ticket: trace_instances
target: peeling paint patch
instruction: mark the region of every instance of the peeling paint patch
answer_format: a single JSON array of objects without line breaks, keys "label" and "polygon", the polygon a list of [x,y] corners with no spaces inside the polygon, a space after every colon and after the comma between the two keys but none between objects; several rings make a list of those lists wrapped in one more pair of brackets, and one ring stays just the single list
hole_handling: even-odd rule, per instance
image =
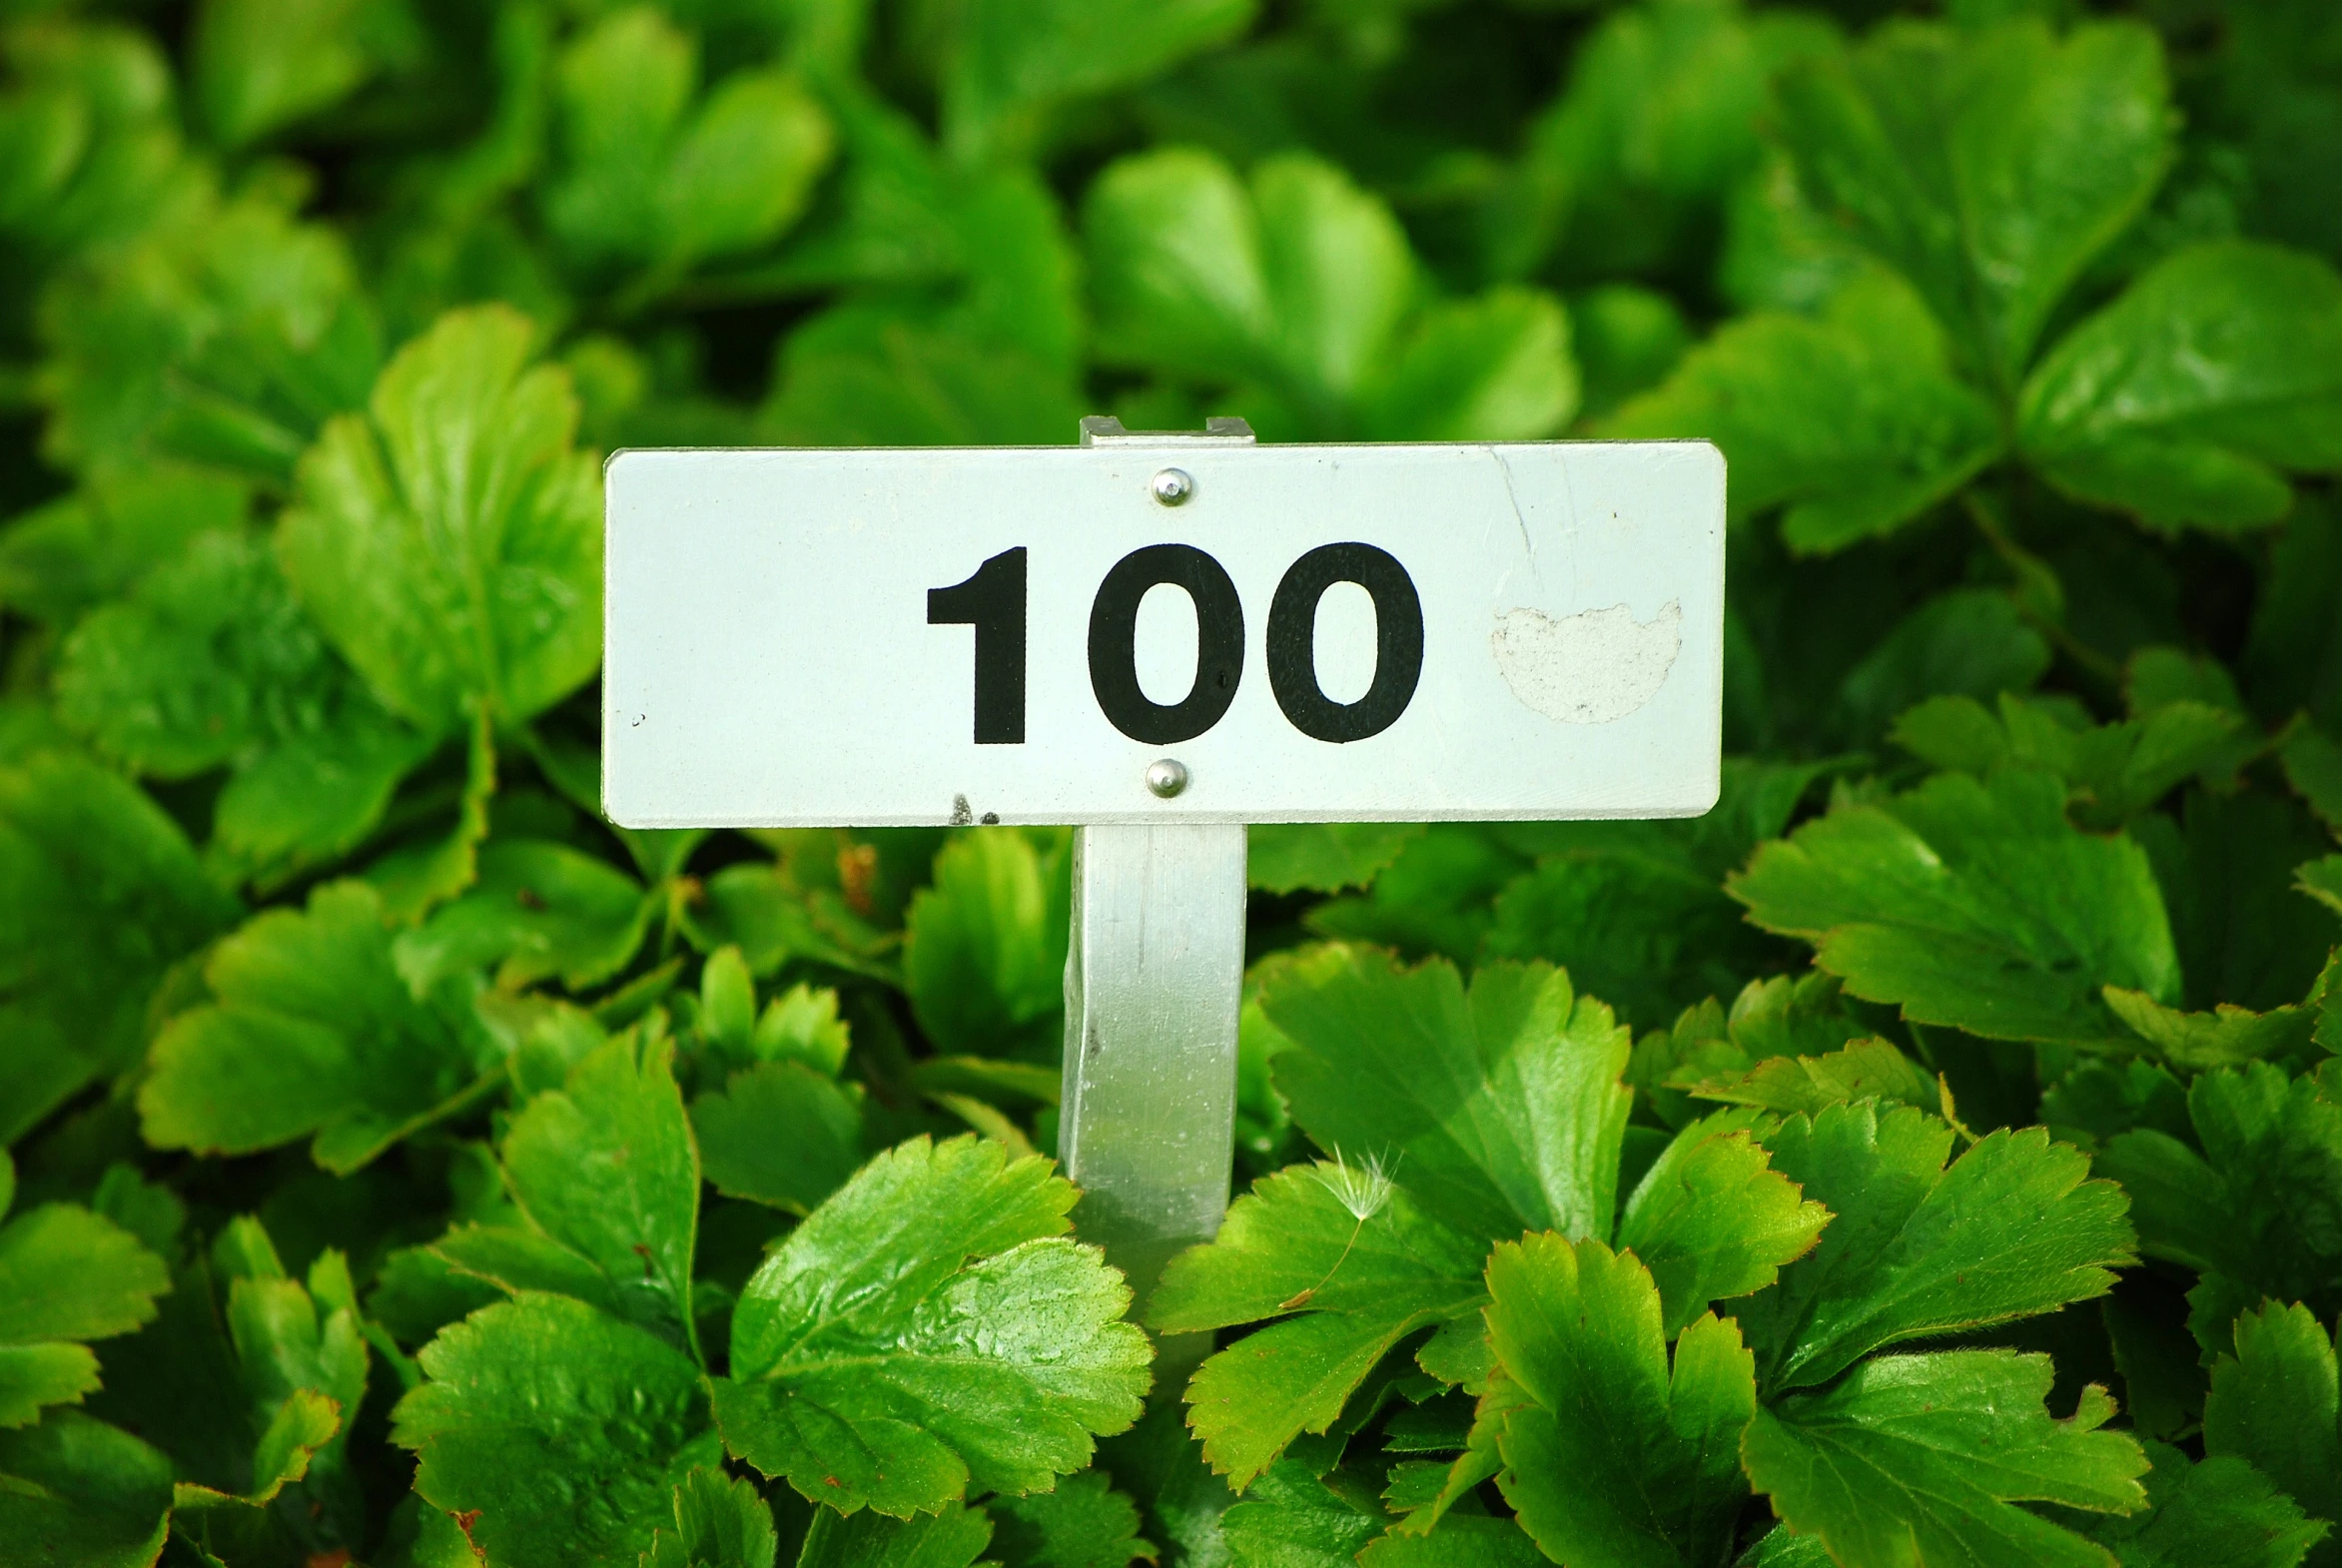
[{"label": "peeling paint patch", "polygon": [[1499,614],[1491,638],[1493,656],[1509,688],[1524,705],[1549,718],[1569,724],[1603,724],[1622,718],[1644,706],[1659,691],[1681,649],[1681,601],[1669,600],[1649,623],[1638,623],[1625,603],[1555,619],[1534,608],[1518,608]]}]

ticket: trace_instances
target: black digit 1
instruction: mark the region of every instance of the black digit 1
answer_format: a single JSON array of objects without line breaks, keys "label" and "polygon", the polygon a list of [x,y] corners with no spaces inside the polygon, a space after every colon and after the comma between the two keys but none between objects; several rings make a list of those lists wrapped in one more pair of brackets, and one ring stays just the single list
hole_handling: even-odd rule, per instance
[{"label": "black digit 1", "polygon": [[927,590],[927,623],[974,625],[974,739],[977,744],[1023,744],[1025,737],[1027,625],[1027,548],[1019,546],[992,556],[970,577],[955,585]]},{"label": "black digit 1", "polygon": [[[1370,737],[1389,727],[1406,709],[1419,681],[1424,649],[1424,628],[1419,598],[1405,567],[1386,551],[1360,542],[1344,542],[1323,545],[1302,555],[1285,574],[1273,595],[1266,633],[1267,667],[1274,697],[1287,718],[1301,732],[1320,741],[1343,743]],[[1364,586],[1374,603],[1378,656],[1369,690],[1354,703],[1337,703],[1326,697],[1318,681],[1314,661],[1314,636],[1317,611],[1325,589],[1342,580]]]},{"label": "black digit 1", "polygon": [[[1224,569],[1208,553],[1184,544],[1157,544],[1136,550],[1119,561],[1105,578],[1095,598],[1089,626],[1088,653],[1093,688],[1102,710],[1121,733],[1148,744],[1167,744],[1190,739],[1210,729],[1231,705],[1241,673],[1244,635],[1242,612],[1236,588]],[[1145,695],[1136,672],[1136,621],[1140,603],[1150,589],[1166,582],[1183,589],[1192,601],[1197,621],[1197,667],[1188,693],[1176,704],[1157,704]]]}]

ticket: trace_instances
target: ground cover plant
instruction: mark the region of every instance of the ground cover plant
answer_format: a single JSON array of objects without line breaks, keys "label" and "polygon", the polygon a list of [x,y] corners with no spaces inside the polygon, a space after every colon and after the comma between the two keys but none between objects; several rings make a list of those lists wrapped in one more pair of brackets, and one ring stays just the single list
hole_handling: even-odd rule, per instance
[{"label": "ground cover plant", "polygon": [[[1001,1568],[2215,1568],[2342,1563],[2342,13],[2323,0],[1758,5],[1705,0],[0,0],[0,1562]],[[1070,838],[1052,830],[628,833],[596,812],[600,453],[625,444],[1064,442],[1089,411],[1165,428],[1240,412],[1269,440],[1711,436],[1731,460],[1725,792],[1698,822],[1255,829],[1235,1198],[1224,1229],[1136,1301],[1053,1165]]]}]

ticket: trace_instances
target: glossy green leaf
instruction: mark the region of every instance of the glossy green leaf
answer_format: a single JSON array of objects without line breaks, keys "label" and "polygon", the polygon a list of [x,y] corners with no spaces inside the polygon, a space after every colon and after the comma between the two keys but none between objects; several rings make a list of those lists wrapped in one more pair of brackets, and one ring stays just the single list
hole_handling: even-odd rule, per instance
[{"label": "glossy green leaf", "polygon": [[1781,1267],[1810,1252],[1830,1217],[1822,1203],[1802,1199],[1796,1183],[1770,1168],[1767,1154],[1744,1130],[1700,1124],[1679,1134],[1626,1198],[1617,1225],[1617,1242],[1622,1251],[1631,1250],[1655,1281],[1664,1307],[1664,1328],[1671,1338],[1718,1299],[1744,1295],[1774,1283]]},{"label": "glossy green leaf", "polygon": [[2088,1179],[2088,1159],[2037,1129],[1989,1134],[1945,1168],[1953,1136],[1948,1126],[1909,1107],[1882,1111],[1868,1101],[1757,1128],[1777,1170],[1833,1215],[1815,1251],[1782,1269],[1779,1283],[1734,1309],[1768,1389],[1818,1386],[1885,1346],[2025,1317],[2104,1294],[2113,1284],[2112,1269],[2135,1260],[2124,1192],[2110,1181]]},{"label": "glossy green leaf", "polygon": [[1189,1419],[1207,1458],[1241,1492],[1303,1431],[1326,1432],[1366,1377],[1403,1339],[1425,1327],[1470,1316],[1481,1303],[1485,1240],[1453,1229],[1426,1212],[1379,1169],[1322,1164],[1293,1168],[1264,1178],[1233,1204],[1215,1240],[1173,1258],[1148,1305],[1147,1321],[1160,1332],[1182,1333],[1278,1318],[1207,1358],[1188,1385]]},{"label": "glossy green leaf", "polygon": [[2047,1357],[2002,1350],[1964,1350],[1873,1358],[1827,1389],[1795,1394],[1757,1412],[1742,1447],[1748,1476],[1793,1531],[1821,1536],[1839,1563],[1948,1562],[2016,1567],[2053,1564],[2103,1568],[2102,1549],[2015,1503],[2039,1501],[2103,1513],[2128,1513],[2143,1505],[2146,1457],[2128,1434],[2099,1430],[2115,1409],[2101,1388],[2087,1385],[2073,1416],[2054,1420],[2043,1406],[2053,1374]]},{"label": "glossy green leaf", "polygon": [[798,1568],[969,1568],[985,1551],[994,1528],[985,1511],[953,1502],[936,1511],[899,1519],[868,1509],[847,1516],[830,1509],[816,1509],[798,1560]]},{"label": "glossy green leaf", "polygon": [[529,718],[591,677],[600,641],[601,543],[597,477],[589,456],[572,448],[578,410],[564,372],[527,365],[534,332],[527,320],[502,307],[449,314],[398,354],[376,385],[367,414],[338,417],[301,462],[298,501],[279,522],[278,547],[297,595],[327,635],[393,711],[431,734],[461,728],[472,708],[485,706],[507,723]]},{"label": "glossy green leaf", "polygon": [[1990,404],[1952,371],[1946,337],[1914,294],[1894,279],[1873,274],[1840,291],[1819,318],[1764,313],[1735,321],[1685,357],[1665,384],[1629,401],[1601,424],[1602,433],[1619,438],[1706,437],[1721,445],[1731,466],[1730,506],[1743,518],[1783,506],[1783,536],[1800,552],[1831,552],[1900,528],[1951,496],[2001,454],[2003,439]]},{"label": "glossy green leaf", "polygon": [[152,567],[207,533],[236,534],[244,529],[251,500],[251,484],[233,475],[172,462],[121,471],[107,470],[91,475],[81,488],[17,516],[0,530],[0,601],[50,625],[67,626],[83,612],[123,592]]},{"label": "glossy green leaf", "polygon": [[2054,345],[2026,384],[2018,416],[2022,450],[2050,481],[2077,498],[2130,511],[2152,525],[2232,529],[2277,521],[2291,506],[2288,472],[2342,469],[2342,276],[2322,260],[2264,245],[2230,241],[2180,251],[2140,278],[2126,294]]},{"label": "glossy green leaf", "polygon": [[2293,1568],[2320,1539],[2322,1521],[2305,1518],[2300,1508],[2251,1465],[2232,1457],[2214,1456],[2193,1464],[2177,1449],[2153,1441],[2143,1445],[2154,1467],[2144,1479],[2148,1508],[2127,1516],[2086,1516],[2075,1521],[2084,1534],[2112,1550],[2123,1568],[2204,1568],[2232,1564],[2237,1568]]},{"label": "glossy green leaf", "polygon": [[1748,1490],[1739,1465],[1739,1437],[1757,1408],[1752,1360],[1731,1322],[1705,1315],[1683,1332],[1670,1365],[1658,1285],[1636,1259],[1589,1238],[1575,1243],[1550,1233],[1498,1244],[1488,1263],[1488,1330],[1497,1361],[1525,1399],[1502,1419],[1500,1449],[1507,1469],[1500,1483],[1525,1528],[1553,1561],[1685,1566],[1718,1560],[1729,1550],[1735,1518]]},{"label": "glossy green leaf", "polygon": [[1410,970],[1371,950],[1332,946],[1308,955],[1281,973],[1261,995],[1265,1015],[1293,1044],[1274,1059],[1273,1078],[1298,1124],[1321,1146],[1400,1171],[1408,1191],[1427,1212],[1469,1235],[1492,1238],[1530,1228],[1558,1228],[1574,1236],[1607,1236],[1616,1203],[1619,1141],[1632,1097],[1621,1081],[1631,1042],[1600,1002],[1576,996],[1565,973],[1544,965],[1492,964],[1478,970],[1468,991],[1453,966],[1438,960]]},{"label": "glossy green leaf", "polygon": [[495,1559],[516,1565],[634,1564],[655,1528],[673,1519],[673,1488],[695,1468],[719,1459],[704,1382],[688,1356],[654,1336],[559,1295],[527,1294],[486,1308],[444,1331],[419,1356],[428,1380],[406,1394],[392,1412],[392,1440],[417,1453],[416,1489],[433,1507],[470,1515],[465,1534]]},{"label": "glossy green leaf", "polygon": [[1300,890],[1330,892],[1371,883],[1423,829],[1411,824],[1324,824],[1257,825],[1247,828],[1247,875],[1251,886],[1279,895]]},{"label": "glossy green leaf", "polygon": [[2143,25],[2112,21],[2077,27],[2060,40],[2039,20],[2026,19],[1964,37],[1948,29],[1909,23],[1882,27],[1844,59],[1817,58],[1789,71],[1780,89],[1782,131],[1816,205],[1916,286],[1984,382],[2011,395],[2049,315],[2086,266],[2136,218],[2158,187],[2171,157],[2172,123],[2160,40]]},{"label": "glossy green leaf", "polygon": [[641,1568],[774,1568],[779,1542],[770,1508],[750,1481],[728,1478],[719,1468],[694,1468],[674,1489],[674,1525],[659,1525],[641,1559]]},{"label": "glossy green leaf", "polygon": [[2338,1390],[2335,1337],[2306,1307],[2269,1302],[2236,1318],[2234,1351],[2215,1362],[2204,1412],[2205,1453],[2245,1460],[2276,1483],[2306,1512],[2342,1528],[2342,1390]]},{"label": "glossy green leaf", "polygon": [[2162,897],[2144,853],[2128,838],[2085,834],[2067,824],[2060,783],[2045,773],[2010,769],[1983,781],[1947,773],[1900,797],[1842,808],[1765,848],[1727,887],[1760,926],[1816,943],[1816,961],[1865,999],[1900,1004],[1907,1019],[1959,1028],[1986,1038],[2091,1043],[2113,1037],[2117,1027],[2097,993],[2102,985],[2122,986],[2164,1001],[2177,999],[2178,967]]},{"label": "glossy green leaf", "polygon": [[71,1411],[57,1411],[37,1427],[0,1434],[0,1538],[42,1560],[84,1568],[149,1568],[164,1546],[172,1500],[172,1466],[168,1457],[133,1434]]},{"label": "glossy green leaf", "polygon": [[987,1506],[994,1519],[993,1555],[1008,1568],[1124,1568],[1135,1559],[1154,1560],[1157,1548],[1139,1535],[1142,1520],[1133,1499],[1113,1487],[1108,1475],[1093,1471],[1064,1478],[1054,1490],[1021,1497],[998,1497]]},{"label": "glossy green leaf", "polygon": [[1222,1535],[1237,1568],[1339,1568],[1356,1561],[1360,1549],[1380,1530],[1385,1521],[1366,1488],[1339,1488],[1317,1477],[1297,1461],[1287,1460],[1264,1476],[1250,1497],[1228,1508],[1221,1518]]},{"label": "glossy green leaf", "polygon": [[1095,1440],[1137,1420],[1152,1353],[1141,1330],[1121,1320],[1130,1292],[1096,1252],[1065,1237],[1074,1190],[1037,1158],[1011,1162],[999,1145],[964,1137],[938,1145],[917,1139],[877,1158],[790,1234],[749,1280],[733,1313],[730,1378],[716,1384],[716,1409],[727,1447],[766,1474],[784,1478],[806,1498],[848,1511],[866,1506],[901,1517],[942,1507],[972,1486],[1023,1494],[1088,1464]]},{"label": "glossy green leaf", "polygon": [[479,852],[477,880],[469,890],[433,912],[418,930],[400,935],[394,951],[399,970],[413,989],[428,990],[446,976],[493,967],[496,985],[514,991],[555,977],[571,992],[582,992],[624,970],[643,940],[658,905],[637,882],[601,859],[555,842],[511,839],[488,843]]},{"label": "glossy green leaf", "polygon": [[1815,1114],[1836,1103],[1873,1099],[1935,1111],[1944,1109],[1939,1084],[1906,1055],[1884,1039],[1868,1039],[1821,1056],[1770,1059],[1745,1070],[1683,1080],[1696,1098],[1788,1114]]},{"label": "glossy green leaf", "polygon": [[327,1169],[345,1173],[365,1165],[401,1138],[464,1105],[487,1064],[475,1030],[450,1005],[416,1000],[396,971],[380,898],[366,884],[342,881],[313,892],[306,911],[277,908],[248,923],[213,952],[203,972],[215,1000],[176,1016],[158,1039],[138,1101],[144,1135],[159,1147],[239,1154],[270,1148],[313,1134],[312,1155]]},{"label": "glossy green leaf", "polygon": [[864,1115],[860,1100],[845,1087],[797,1062],[783,1060],[763,1063],[732,1075],[720,1091],[699,1096],[691,1105],[691,1121],[708,1179],[724,1194],[772,1204],[800,1214],[809,1213],[851,1176],[865,1155]]},{"label": "glossy green leaf", "polygon": [[1020,829],[964,833],[936,857],[933,887],[912,900],[904,933],[904,981],[915,1015],[931,1039],[948,1052],[1005,1056],[1054,1062],[1062,1045],[1064,972],[1071,896],[1069,845],[1062,837],[1044,847]]}]

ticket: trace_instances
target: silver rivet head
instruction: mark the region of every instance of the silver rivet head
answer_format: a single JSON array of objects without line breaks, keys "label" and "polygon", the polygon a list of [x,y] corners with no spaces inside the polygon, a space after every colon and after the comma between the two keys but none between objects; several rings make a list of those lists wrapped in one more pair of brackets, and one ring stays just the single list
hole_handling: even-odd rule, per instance
[{"label": "silver rivet head", "polygon": [[1158,472],[1151,481],[1151,491],[1159,503],[1169,506],[1180,505],[1192,494],[1193,482],[1188,473],[1176,468],[1167,468]]},{"label": "silver rivet head", "polygon": [[1152,763],[1146,770],[1145,779],[1148,789],[1158,797],[1168,799],[1182,793],[1189,780],[1189,774],[1184,765],[1174,759],[1165,758]]}]

